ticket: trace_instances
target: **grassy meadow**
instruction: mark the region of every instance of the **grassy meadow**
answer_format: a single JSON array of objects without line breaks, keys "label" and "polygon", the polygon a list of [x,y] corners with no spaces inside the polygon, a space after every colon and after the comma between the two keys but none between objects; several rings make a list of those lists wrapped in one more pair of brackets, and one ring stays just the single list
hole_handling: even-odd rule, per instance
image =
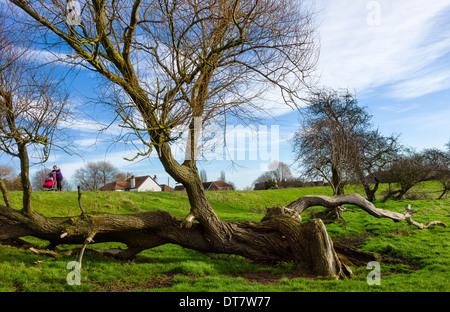
[{"label": "grassy meadow", "polygon": [[[420,230],[405,223],[395,223],[391,220],[374,218],[355,206],[356,212],[344,212],[345,220],[326,225],[331,237],[366,250],[380,253],[396,260],[391,263],[381,263],[381,285],[368,286],[367,275],[370,271],[365,267],[353,267],[354,277],[339,281],[322,278],[303,278],[294,263],[286,262],[271,266],[257,264],[239,256],[206,254],[169,244],[141,252],[133,261],[118,261],[87,252],[84,256],[81,274],[81,285],[67,285],[66,278],[70,271],[66,267],[69,262],[77,260],[77,255],[54,257],[46,255],[37,255],[26,249],[0,245],[0,292],[22,292],[79,291],[83,292],[114,291],[138,291],[169,292],[173,291],[256,292],[350,291],[385,292],[435,292],[450,291],[450,228],[436,227],[424,230]],[[219,216],[226,220],[248,220],[259,221],[264,215],[265,208],[280,205],[285,205],[304,195],[311,194],[331,195],[330,187],[254,191],[208,192],[209,199]],[[115,213],[131,213],[163,209],[184,217],[189,210],[188,199],[184,192],[160,193],[84,192],[82,199],[85,210]],[[431,182],[416,188],[404,201],[389,201],[384,204],[376,203],[377,207],[400,212],[409,204],[420,211],[412,217],[423,224],[433,220],[440,220],[450,225],[450,199],[435,200],[439,194],[439,185]],[[33,199],[35,210],[47,216],[66,216],[79,214],[76,192],[34,192]],[[118,243],[91,244],[89,248],[100,250],[125,246]],[[10,196],[16,207],[20,207],[21,192],[12,192]],[[47,242],[30,237],[23,238],[41,248],[45,247]],[[302,215],[305,221],[313,217],[316,210],[321,208],[311,208]],[[346,192],[362,192],[358,187],[348,186]],[[80,246],[60,245],[58,250],[68,250]]]}]

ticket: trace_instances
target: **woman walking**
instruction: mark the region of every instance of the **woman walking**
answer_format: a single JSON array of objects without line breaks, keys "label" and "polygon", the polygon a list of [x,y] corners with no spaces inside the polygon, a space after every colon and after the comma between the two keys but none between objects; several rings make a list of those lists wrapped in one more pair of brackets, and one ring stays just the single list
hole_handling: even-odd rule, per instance
[{"label": "woman walking", "polygon": [[54,164],[52,172],[56,178],[57,187],[57,191],[62,191],[62,184],[63,176],[60,169],[55,165]]}]

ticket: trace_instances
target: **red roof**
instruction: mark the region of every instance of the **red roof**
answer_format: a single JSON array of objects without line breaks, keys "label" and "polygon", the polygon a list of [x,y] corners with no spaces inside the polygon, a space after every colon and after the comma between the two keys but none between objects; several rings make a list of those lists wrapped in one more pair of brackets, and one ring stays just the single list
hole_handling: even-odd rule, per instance
[{"label": "red roof", "polygon": [[[215,189],[222,190],[233,190],[233,186],[223,181],[216,181],[212,182],[202,182],[204,190],[208,191],[209,190],[217,190]],[[181,191],[185,189],[184,186],[180,185],[178,185],[175,187],[175,191]]]},{"label": "red roof", "polygon": [[130,186],[129,182],[112,182],[105,185],[98,190],[103,191],[110,191],[125,190],[130,188]]}]

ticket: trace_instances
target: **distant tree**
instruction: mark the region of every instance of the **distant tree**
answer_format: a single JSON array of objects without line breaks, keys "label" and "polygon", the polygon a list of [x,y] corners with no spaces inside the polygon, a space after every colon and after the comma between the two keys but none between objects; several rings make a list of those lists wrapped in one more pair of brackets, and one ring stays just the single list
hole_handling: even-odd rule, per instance
[{"label": "distant tree", "polygon": [[0,181],[3,181],[7,190],[9,191],[13,191],[14,189],[14,180],[15,180],[17,176],[16,172],[13,167],[12,167],[5,165],[0,165]]},{"label": "distant tree", "polygon": [[14,175],[15,177],[15,172],[14,168],[6,165],[0,165],[0,179],[3,180],[9,180],[13,178]]},{"label": "distant tree", "polygon": [[101,161],[97,162],[89,162],[82,168],[75,170],[74,178],[80,186],[82,190],[92,191],[98,189],[108,183],[119,180],[123,179],[123,174],[120,173],[117,168],[110,163],[106,161]]},{"label": "distant tree", "polygon": [[442,192],[438,199],[439,200],[443,198],[450,190],[450,151],[442,151],[438,149],[429,149],[422,152],[432,171],[433,178],[441,184],[442,188]]},{"label": "distant tree", "polygon": [[47,168],[43,168],[37,171],[36,171],[32,177],[31,181],[33,189],[33,190],[37,190],[41,191],[44,190],[43,186],[42,186],[47,176],[52,170]]},{"label": "distant tree", "polygon": [[127,174],[124,172],[119,172],[116,176],[115,180],[121,182],[119,181],[125,182],[128,178]]},{"label": "distant tree", "polygon": [[406,193],[412,188],[422,182],[432,180],[435,176],[432,165],[423,154],[411,151],[407,151],[392,162],[390,164],[387,170],[383,171],[380,175],[382,182],[390,184],[388,190],[382,201],[383,203],[392,197],[396,200],[401,200]]},{"label": "distant tree", "polygon": [[253,183],[255,185],[259,184],[258,188],[262,188],[263,184],[265,189],[273,188],[277,188],[298,187],[303,186],[303,183],[297,179],[294,178],[288,165],[282,162],[274,161],[269,165],[269,170],[258,177]]},{"label": "distant tree", "polygon": [[226,181],[225,172],[222,170],[218,179],[218,181],[224,181],[224,182]]},{"label": "distant tree", "polygon": [[258,177],[253,183],[254,184],[268,181],[269,180],[273,179],[273,177],[271,173],[269,172],[271,171],[266,171],[268,172],[265,172]]},{"label": "distant tree", "polygon": [[22,179],[20,175],[16,175],[12,181],[12,185],[10,186],[11,190],[16,191],[22,191],[24,190],[23,187]]},{"label": "distant tree", "polygon": [[200,178],[202,182],[208,182],[207,174],[206,170],[202,169],[200,172]]},{"label": "distant tree", "polygon": [[278,187],[278,186],[275,180],[274,179],[270,179],[270,180],[263,182],[265,183],[265,187],[266,191],[268,189],[277,189]]},{"label": "distant tree", "polygon": [[269,167],[270,173],[272,177],[275,181],[278,187],[281,188],[285,188],[288,181],[293,179],[293,176],[290,169],[288,165],[283,162],[275,161],[274,160]]}]

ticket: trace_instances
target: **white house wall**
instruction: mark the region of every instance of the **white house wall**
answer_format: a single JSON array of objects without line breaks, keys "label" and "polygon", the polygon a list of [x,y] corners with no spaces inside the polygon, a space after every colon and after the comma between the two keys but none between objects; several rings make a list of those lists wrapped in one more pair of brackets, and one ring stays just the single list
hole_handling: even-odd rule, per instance
[{"label": "white house wall", "polygon": [[140,186],[140,187],[136,189],[132,189],[129,191],[148,192],[159,192],[161,191],[161,187],[156,183],[155,183],[153,179],[149,178],[147,178]]}]

